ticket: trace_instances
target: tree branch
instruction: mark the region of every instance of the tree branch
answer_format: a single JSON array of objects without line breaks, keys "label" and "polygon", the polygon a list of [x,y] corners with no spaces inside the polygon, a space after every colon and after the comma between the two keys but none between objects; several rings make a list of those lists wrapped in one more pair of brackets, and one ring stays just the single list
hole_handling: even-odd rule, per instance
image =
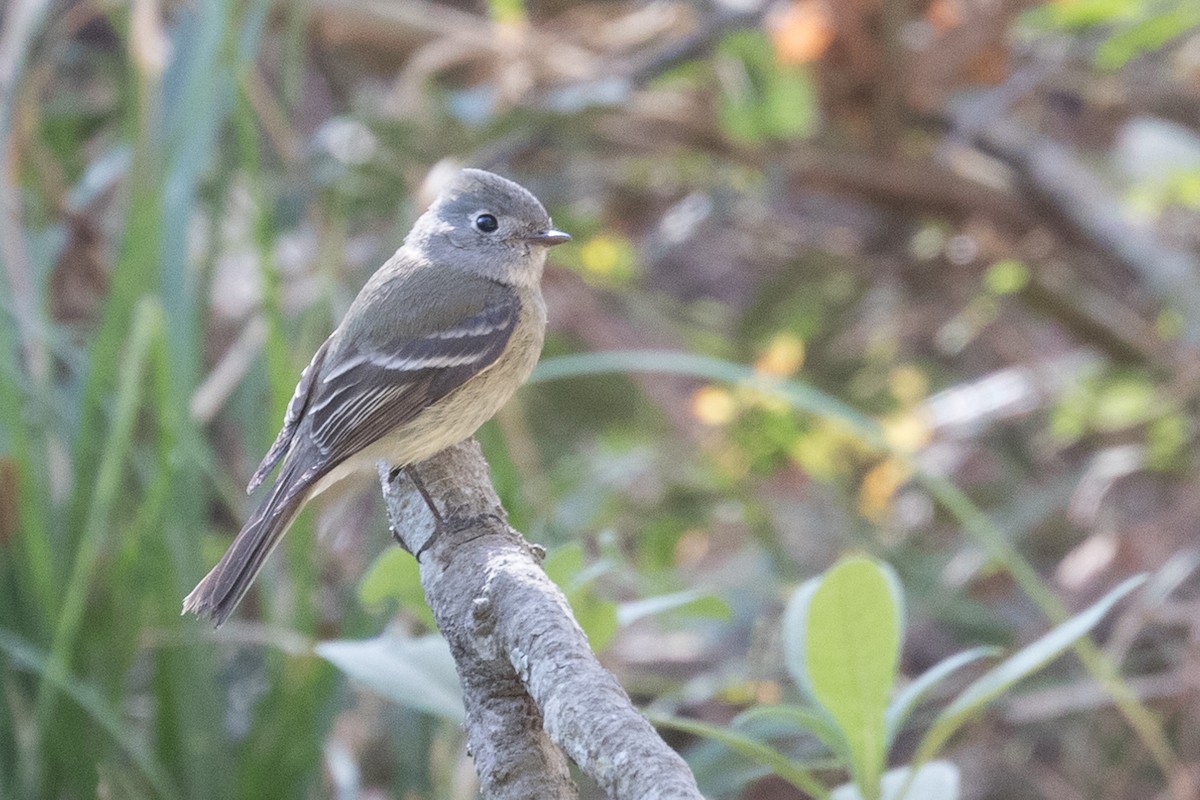
[{"label": "tree branch", "polygon": [[413,553],[422,550],[420,577],[437,625],[449,642],[463,688],[468,738],[485,799],[576,798],[576,790],[569,778],[564,752],[614,800],[691,800],[702,797],[684,760],[664,743],[617,682],[596,660],[563,595],[540,568],[541,552],[507,524],[477,441],[469,440],[417,465],[419,476],[439,503],[445,526],[431,542],[432,516],[408,479],[390,481],[387,469],[381,466],[381,479],[389,520],[400,544]]}]

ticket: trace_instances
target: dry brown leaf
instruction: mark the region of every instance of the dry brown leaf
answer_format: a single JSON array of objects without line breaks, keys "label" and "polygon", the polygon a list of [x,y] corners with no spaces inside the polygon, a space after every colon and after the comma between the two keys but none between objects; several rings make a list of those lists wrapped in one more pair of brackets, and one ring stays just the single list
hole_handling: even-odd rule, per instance
[{"label": "dry brown leaf", "polygon": [[105,272],[102,234],[98,224],[89,216],[77,214],[68,217],[68,236],[67,243],[51,272],[49,297],[52,315],[56,321],[74,325],[90,325],[96,318],[107,291],[107,276]]},{"label": "dry brown leaf", "polygon": [[1011,65],[1008,48],[1002,44],[996,44],[978,53],[967,66],[966,73],[970,80],[989,85],[999,85],[1009,78],[1011,71]]}]

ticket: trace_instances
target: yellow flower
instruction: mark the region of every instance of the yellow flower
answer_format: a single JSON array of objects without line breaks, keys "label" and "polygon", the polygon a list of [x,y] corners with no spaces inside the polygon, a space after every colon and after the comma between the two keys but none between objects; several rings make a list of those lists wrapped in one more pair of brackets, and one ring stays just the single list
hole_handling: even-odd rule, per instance
[{"label": "yellow flower", "polygon": [[623,238],[608,234],[602,234],[592,238],[582,245],[579,252],[580,262],[586,274],[611,280],[621,281],[629,278],[634,274],[635,255],[629,243]]},{"label": "yellow flower", "polygon": [[933,432],[925,413],[919,409],[913,411],[898,414],[885,419],[881,423],[886,442],[895,450],[902,453],[914,453],[929,443],[932,437]]},{"label": "yellow flower", "polygon": [[692,414],[702,423],[712,426],[721,426],[726,425],[733,421],[738,411],[738,403],[730,392],[723,388],[715,386],[705,386],[696,391],[693,396],[691,406]]},{"label": "yellow flower", "polygon": [[908,481],[912,470],[898,459],[890,458],[881,462],[867,472],[862,481],[859,493],[859,511],[867,518],[876,522],[882,521],[886,514],[890,502],[895,493]]},{"label": "yellow flower", "polygon": [[775,335],[754,363],[754,370],[760,374],[776,377],[790,377],[802,366],[805,356],[804,341],[798,336],[788,331],[781,331]]}]

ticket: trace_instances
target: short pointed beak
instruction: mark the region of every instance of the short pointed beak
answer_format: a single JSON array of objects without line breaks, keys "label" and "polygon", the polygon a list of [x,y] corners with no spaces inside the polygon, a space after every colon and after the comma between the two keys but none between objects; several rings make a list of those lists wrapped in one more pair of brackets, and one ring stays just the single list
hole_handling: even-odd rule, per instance
[{"label": "short pointed beak", "polygon": [[549,247],[569,242],[572,238],[569,234],[554,228],[532,234],[528,239],[531,243]]}]

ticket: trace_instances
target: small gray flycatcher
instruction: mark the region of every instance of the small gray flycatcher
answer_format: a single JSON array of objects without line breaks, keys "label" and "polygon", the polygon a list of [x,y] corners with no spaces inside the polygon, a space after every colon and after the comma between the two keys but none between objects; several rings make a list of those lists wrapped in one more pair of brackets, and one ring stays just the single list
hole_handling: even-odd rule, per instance
[{"label": "small gray flycatcher", "polygon": [[[282,429],[248,484],[252,493],[282,460],[282,468],[269,492],[218,563],[185,599],[182,610],[209,618],[218,626],[227,620],[306,501],[353,472],[374,470],[381,459],[396,468],[408,467],[471,436],[526,381],[541,353],[547,314],[539,283],[549,247],[569,241],[570,235],[554,229],[543,205],[522,186],[489,172],[465,168],[418,220],[398,251],[367,281],[338,327],[320,347],[301,376],[285,415]],[[436,516],[437,512],[414,471],[409,472]]]}]

